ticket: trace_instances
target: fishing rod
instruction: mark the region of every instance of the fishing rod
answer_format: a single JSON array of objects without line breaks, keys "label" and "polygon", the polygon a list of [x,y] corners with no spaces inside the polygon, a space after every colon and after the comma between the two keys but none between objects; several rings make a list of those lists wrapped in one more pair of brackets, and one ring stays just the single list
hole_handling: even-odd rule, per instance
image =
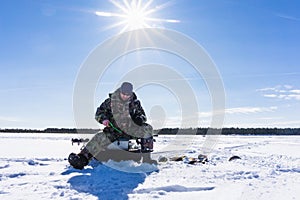
[{"label": "fishing rod", "polygon": [[117,128],[110,122],[109,123],[110,128],[111,127],[116,131],[121,134],[122,133],[124,133],[122,131]]}]

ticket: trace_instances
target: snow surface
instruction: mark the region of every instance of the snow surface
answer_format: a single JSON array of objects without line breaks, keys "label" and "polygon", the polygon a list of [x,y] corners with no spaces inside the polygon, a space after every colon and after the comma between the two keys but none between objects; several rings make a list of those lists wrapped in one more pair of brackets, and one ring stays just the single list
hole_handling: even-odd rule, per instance
[{"label": "snow surface", "polygon": [[[262,199],[281,200],[300,199],[300,136],[220,136],[216,144],[208,156],[210,161],[205,164],[190,165],[183,162],[169,161],[158,165],[142,164],[131,161],[115,162],[111,161],[101,164],[93,160],[85,170],[77,170],[68,166],[67,155],[72,152],[78,152],[80,148],[77,144],[71,145],[71,138],[83,136],[62,134],[23,134],[0,133],[0,200],[13,199],[142,199],[203,199],[258,200]],[[202,136],[186,137],[186,141],[177,142],[176,145],[170,146],[175,140],[176,136],[160,136],[156,138],[155,151],[151,157],[158,159],[161,155],[169,157],[178,155],[195,156],[201,152],[202,145],[207,138]],[[234,155],[239,155],[242,159],[229,162],[228,159]]]}]

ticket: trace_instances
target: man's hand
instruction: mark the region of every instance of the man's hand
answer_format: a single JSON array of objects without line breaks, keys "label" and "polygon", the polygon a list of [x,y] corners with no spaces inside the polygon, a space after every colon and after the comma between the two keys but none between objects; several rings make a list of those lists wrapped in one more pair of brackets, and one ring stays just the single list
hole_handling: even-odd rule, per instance
[{"label": "man's hand", "polygon": [[109,127],[110,121],[108,120],[103,120],[102,123],[104,126]]},{"label": "man's hand", "polygon": [[137,125],[141,126],[144,122],[143,118],[141,117],[137,117],[134,121]]}]

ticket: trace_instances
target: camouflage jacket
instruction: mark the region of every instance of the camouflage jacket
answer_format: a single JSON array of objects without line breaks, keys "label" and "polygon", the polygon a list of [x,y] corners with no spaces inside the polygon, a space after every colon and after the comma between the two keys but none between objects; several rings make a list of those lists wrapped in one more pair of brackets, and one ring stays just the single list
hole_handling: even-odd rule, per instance
[{"label": "camouflage jacket", "polygon": [[101,123],[105,120],[109,120],[114,126],[118,127],[122,130],[126,130],[131,127],[135,125],[139,125],[140,126],[144,123],[145,123],[147,119],[144,111],[139,100],[138,100],[136,95],[134,92],[132,95],[127,101],[123,101],[120,97],[120,89],[118,89],[113,93],[109,94],[109,98],[108,98],[98,107],[95,115],[95,119],[100,123]]}]

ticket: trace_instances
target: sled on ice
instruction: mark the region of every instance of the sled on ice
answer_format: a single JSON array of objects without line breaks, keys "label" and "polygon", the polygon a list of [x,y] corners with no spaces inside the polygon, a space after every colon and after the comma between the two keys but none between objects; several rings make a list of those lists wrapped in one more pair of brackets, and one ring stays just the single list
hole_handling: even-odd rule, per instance
[{"label": "sled on ice", "polygon": [[101,162],[106,162],[109,160],[113,160],[118,162],[121,161],[132,160],[137,162],[141,162],[152,163],[150,164],[156,163],[156,161],[151,159],[151,153],[153,149],[146,147],[143,146],[141,140],[143,140],[144,139],[140,139],[134,140],[135,139],[127,140],[129,139],[120,138],[120,139],[112,143],[103,151],[94,156],[94,158]]}]

